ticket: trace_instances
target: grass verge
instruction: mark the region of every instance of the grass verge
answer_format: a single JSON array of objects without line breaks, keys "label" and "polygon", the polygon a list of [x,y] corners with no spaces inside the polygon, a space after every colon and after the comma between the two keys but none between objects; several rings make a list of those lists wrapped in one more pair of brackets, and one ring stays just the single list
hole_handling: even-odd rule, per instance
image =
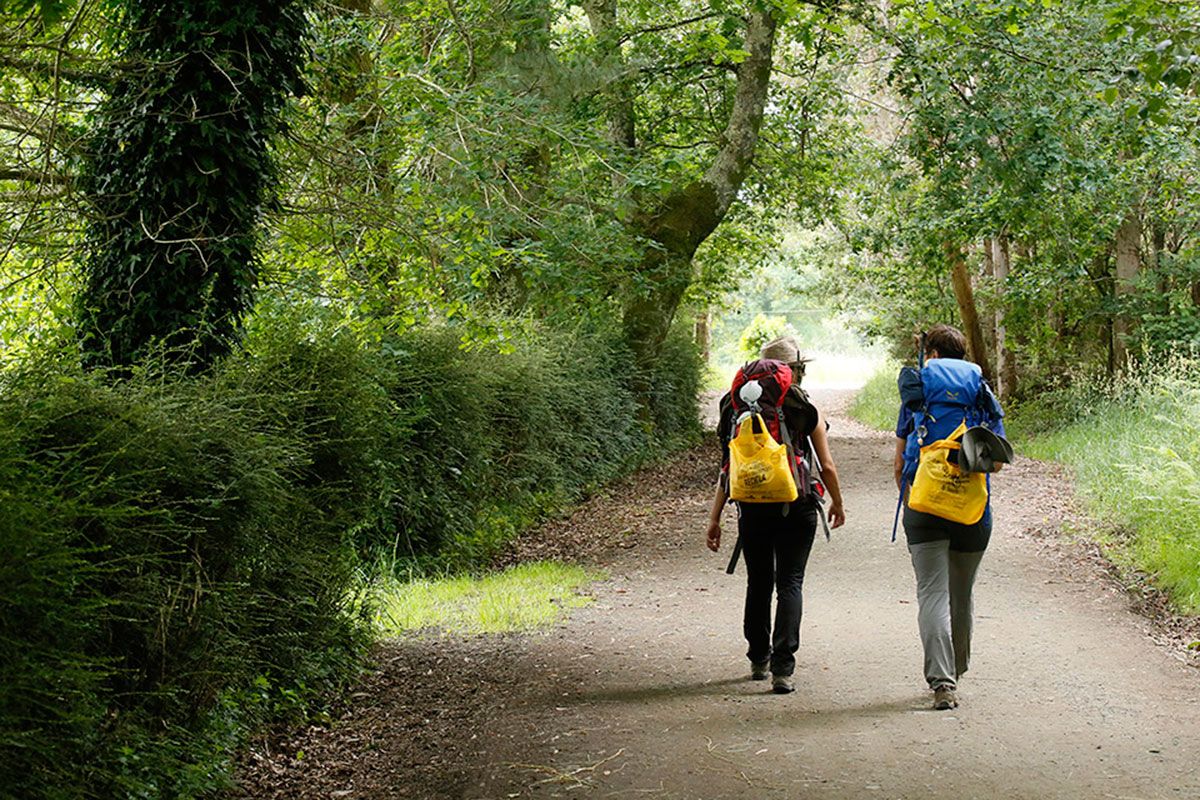
[{"label": "grass verge", "polygon": [[584,587],[603,575],[577,566],[546,561],[518,565],[500,572],[477,577],[457,576],[438,579],[418,578],[410,580],[385,579],[381,586],[377,602],[376,623],[382,636],[396,636],[428,629],[435,629],[468,634],[496,633],[534,630],[555,624],[571,609],[588,605],[593,598],[581,593]]},{"label": "grass verge", "polygon": [[1079,490],[1093,516],[1128,535],[1103,537],[1100,542],[1113,560],[1149,574],[1154,582],[1168,592],[1181,612],[1200,615],[1200,408],[1200,386],[1196,381],[1196,364],[1136,376],[1102,394],[1098,390],[1076,387],[1016,416],[1047,417],[1045,405],[1071,420],[1048,433],[1022,436],[1022,450],[1033,457],[1058,460],[1073,468]]},{"label": "grass verge", "polygon": [[849,407],[848,412],[851,417],[864,424],[879,430],[894,430],[900,404],[896,380],[899,366],[894,363],[885,363],[866,382]]}]

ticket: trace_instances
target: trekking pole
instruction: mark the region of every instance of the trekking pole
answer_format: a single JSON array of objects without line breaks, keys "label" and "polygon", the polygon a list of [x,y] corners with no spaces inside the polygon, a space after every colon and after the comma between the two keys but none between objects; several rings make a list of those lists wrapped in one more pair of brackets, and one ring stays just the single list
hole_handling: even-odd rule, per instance
[{"label": "trekking pole", "polygon": [[818,515],[821,521],[827,542],[831,540],[831,530],[829,526],[827,516],[824,509],[823,500],[828,493],[828,491],[823,480],[823,468],[810,435],[807,438],[809,452],[811,455],[816,476],[817,481],[820,485],[822,490],[821,495],[816,504]]},{"label": "trekking pole", "polygon": [[733,574],[735,570],[742,548],[742,540],[740,530],[736,539],[731,557],[726,569],[726,574]]}]

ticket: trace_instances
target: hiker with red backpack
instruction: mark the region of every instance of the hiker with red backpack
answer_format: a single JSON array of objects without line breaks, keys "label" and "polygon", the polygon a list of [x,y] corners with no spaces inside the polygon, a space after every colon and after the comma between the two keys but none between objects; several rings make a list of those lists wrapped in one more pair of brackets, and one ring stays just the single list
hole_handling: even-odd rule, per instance
[{"label": "hiker with red backpack", "polygon": [[1011,446],[1004,439],[1003,412],[977,365],[966,360],[966,339],[959,329],[940,324],[921,335],[919,367],[903,367],[898,380],[901,404],[897,425],[894,470],[898,489],[897,520],[902,519],[917,585],[918,626],[924,652],[924,678],[934,693],[933,707],[941,711],[958,706],[958,682],[969,666],[973,621],[973,585],[992,530],[988,475],[1013,458]]},{"label": "hiker with red backpack", "polygon": [[[732,572],[740,551],[744,553],[747,575],[743,628],[753,680],[772,678],[772,691],[782,694],[794,691],[795,654],[798,649],[804,575],[820,517],[827,530],[843,525],[845,516],[836,468],[828,447],[825,420],[800,387],[806,361],[793,337],[782,337],[763,346],[760,359],[746,364],[737,373],[731,391],[721,399],[718,429],[722,452],[722,471],[713,499],[707,531],[707,548],[717,553],[721,540],[720,515],[727,501],[734,500],[738,508],[738,538],[728,571]],[[826,494],[832,500],[826,520],[823,504]],[[773,593],[777,599],[773,625],[771,613]]]}]

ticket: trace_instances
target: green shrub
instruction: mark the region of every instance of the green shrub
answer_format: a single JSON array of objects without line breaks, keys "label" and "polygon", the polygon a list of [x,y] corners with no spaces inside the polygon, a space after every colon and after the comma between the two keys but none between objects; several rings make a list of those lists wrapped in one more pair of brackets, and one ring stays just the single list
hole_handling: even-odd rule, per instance
[{"label": "green shrub", "polygon": [[331,325],[284,315],[256,320],[244,351],[198,377],[180,376],[162,363],[140,368],[118,381],[82,371],[65,357],[30,358],[0,375],[0,656],[0,796],[59,798],[183,798],[211,792],[227,780],[230,755],[250,727],[283,714],[300,714],[355,670],[370,631],[363,564],[385,553],[403,569],[458,570],[483,566],[520,529],[644,461],[652,453],[650,432],[671,447],[697,437],[698,357],[685,337],[668,341],[645,410],[633,400],[630,356],[615,330],[549,331],[532,324],[511,352],[461,348],[461,333],[450,327],[413,331],[371,347]]},{"label": "green shrub", "polygon": [[762,347],[768,342],[777,338],[787,335],[795,335],[796,331],[788,322],[784,316],[768,316],[759,312],[747,325],[739,337],[738,348],[740,355],[745,359],[750,360],[758,358]]},{"label": "green shrub", "polygon": [[681,335],[664,344],[645,419],[633,395],[632,358],[615,330],[540,331],[534,326],[507,354],[484,348],[463,350],[458,333],[450,328],[414,331],[387,343],[394,419],[388,424],[383,493],[388,499],[388,512],[375,527],[360,531],[360,547],[366,552],[382,550],[423,569],[465,568],[485,565],[512,536],[538,518],[642,463],[649,453],[648,427],[670,449],[695,440],[698,435],[697,408],[701,367],[694,346]]},{"label": "green shrub", "polygon": [[[24,554],[2,576],[5,690],[0,700],[7,781],[18,796],[186,797],[219,784],[231,741],[230,703],[265,681],[301,702],[347,673],[365,640],[365,627],[349,611],[356,563],[343,512],[356,497],[348,481],[330,481],[320,471],[328,435],[323,423],[332,408],[351,408],[357,398],[328,384],[328,408],[315,404],[300,369],[267,375],[261,364],[245,357],[204,378],[189,380],[143,372],[116,384],[55,362],[29,363],[4,375],[0,406],[5,452],[0,474],[11,473],[0,531],[7,552]],[[41,624],[21,623],[22,616],[36,617]]]}]

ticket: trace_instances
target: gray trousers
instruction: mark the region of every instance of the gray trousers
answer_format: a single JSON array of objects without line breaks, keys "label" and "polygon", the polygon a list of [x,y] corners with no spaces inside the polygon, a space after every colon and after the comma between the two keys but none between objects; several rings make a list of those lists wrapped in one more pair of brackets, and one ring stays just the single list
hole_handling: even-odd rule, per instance
[{"label": "gray trousers", "polygon": [[926,680],[931,688],[942,686],[956,688],[957,678],[967,671],[969,665],[973,619],[973,587],[983,552],[962,552],[949,550],[949,539],[908,545],[917,582],[918,626],[924,652],[924,668]]}]

